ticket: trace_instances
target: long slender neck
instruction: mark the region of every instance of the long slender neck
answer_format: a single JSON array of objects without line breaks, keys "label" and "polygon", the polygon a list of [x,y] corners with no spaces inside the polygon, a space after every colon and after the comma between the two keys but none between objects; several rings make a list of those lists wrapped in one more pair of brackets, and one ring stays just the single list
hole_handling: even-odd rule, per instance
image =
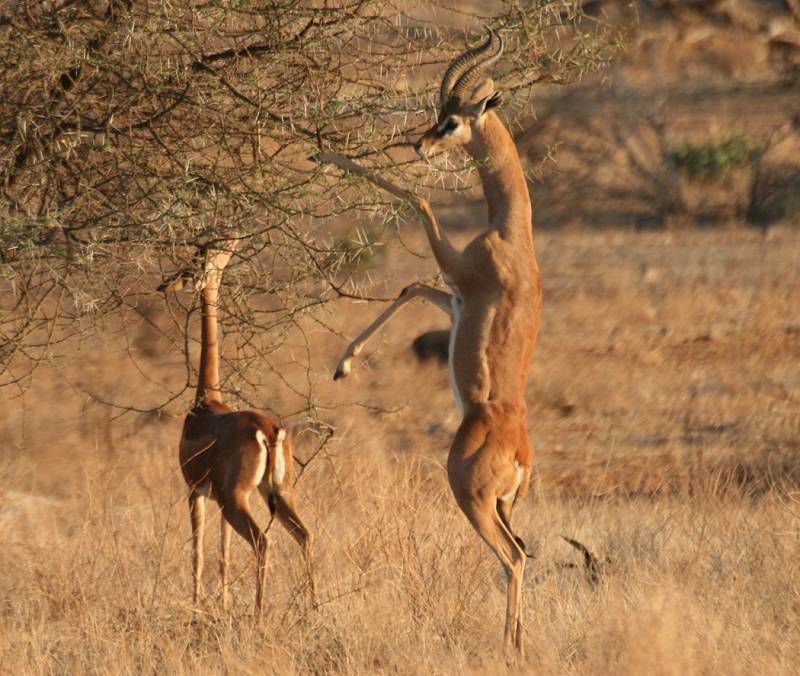
[{"label": "long slender neck", "polygon": [[472,140],[465,148],[478,165],[489,213],[489,228],[498,230],[503,237],[516,237],[521,234],[527,239],[532,241],[530,197],[517,150],[512,136],[493,111],[487,111],[478,125],[474,125]]},{"label": "long slender neck", "polygon": [[201,347],[199,377],[196,398],[196,403],[213,400],[222,403],[222,397],[219,388],[219,354],[217,308],[219,285],[219,280],[213,280],[208,282],[201,292]]}]

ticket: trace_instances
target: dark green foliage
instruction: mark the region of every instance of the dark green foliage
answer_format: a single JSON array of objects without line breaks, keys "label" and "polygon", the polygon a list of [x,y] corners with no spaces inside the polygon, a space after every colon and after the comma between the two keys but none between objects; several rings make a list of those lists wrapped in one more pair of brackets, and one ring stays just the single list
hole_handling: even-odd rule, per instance
[{"label": "dark green foliage", "polygon": [[752,167],[761,157],[764,149],[760,146],[741,136],[735,135],[719,141],[711,140],[698,144],[687,143],[679,147],[671,154],[676,166],[692,179],[704,180],[724,179],[732,170],[742,167],[748,166]]}]

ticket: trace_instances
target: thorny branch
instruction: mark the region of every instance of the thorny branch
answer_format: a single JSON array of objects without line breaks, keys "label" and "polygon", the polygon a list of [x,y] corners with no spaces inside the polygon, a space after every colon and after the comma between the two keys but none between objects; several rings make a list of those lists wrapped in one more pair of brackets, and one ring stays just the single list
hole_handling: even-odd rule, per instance
[{"label": "thorny branch", "polygon": [[[462,190],[473,184],[461,165],[421,165],[412,161],[409,140],[426,125],[435,107],[437,76],[454,54],[479,36],[487,17],[434,1],[417,17],[405,6],[391,7],[383,0],[336,0],[324,3],[272,2],[262,8],[249,4],[109,0],[90,3],[45,0],[37,3],[6,3],[0,15],[0,191],[0,285],[0,384],[24,388],[37,364],[67,365],[66,355],[95,346],[138,351],[140,362],[158,354],[186,364],[183,383],[159,383],[161,396],[138,401],[92,391],[94,399],[149,412],[193,384],[187,314],[196,304],[189,298],[173,312],[154,291],[162,279],[191,264],[195,247],[234,232],[245,233],[235,263],[227,273],[221,318],[228,341],[225,390],[231,397],[250,402],[280,370],[274,360],[282,346],[299,345],[300,361],[311,359],[305,330],[329,325],[324,319],[337,299],[381,299],[364,268],[406,215],[363,182],[324,172],[307,159],[310,153],[333,152],[353,157],[421,195],[435,189]],[[516,101],[525,101],[535,82],[565,82],[609,61],[615,36],[601,23],[582,16],[572,1],[541,3],[501,2],[489,23],[506,35],[507,53],[495,76]],[[316,420],[310,363],[302,377],[278,384],[306,398],[305,415]],[[530,111],[511,105],[503,114],[523,118]],[[91,391],[91,380],[74,385]]]}]

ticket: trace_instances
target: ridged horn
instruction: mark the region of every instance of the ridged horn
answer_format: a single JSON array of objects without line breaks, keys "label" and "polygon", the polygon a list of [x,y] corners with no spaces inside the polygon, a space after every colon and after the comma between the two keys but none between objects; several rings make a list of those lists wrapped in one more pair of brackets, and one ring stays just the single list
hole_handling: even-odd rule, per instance
[{"label": "ridged horn", "polygon": [[451,61],[440,85],[440,108],[444,108],[451,94],[451,90],[461,76],[467,71],[490,49],[494,36],[492,29],[487,29],[489,34],[486,41],[480,45],[466,51]]},{"label": "ridged horn", "polygon": [[450,98],[460,99],[467,89],[472,86],[486,69],[499,59],[503,52],[504,48],[504,43],[500,35],[494,33],[491,29],[487,29],[489,32],[489,38],[485,46],[487,50],[496,37],[498,45],[496,51],[489,57],[475,63],[459,77],[453,86],[449,94]]}]

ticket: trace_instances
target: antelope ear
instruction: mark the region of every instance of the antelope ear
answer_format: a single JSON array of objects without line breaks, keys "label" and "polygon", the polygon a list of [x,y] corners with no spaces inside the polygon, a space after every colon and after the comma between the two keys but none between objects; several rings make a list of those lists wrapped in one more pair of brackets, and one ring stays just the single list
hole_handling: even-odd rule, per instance
[{"label": "antelope ear", "polygon": [[473,89],[469,98],[468,113],[473,119],[477,120],[488,110],[495,107],[501,103],[502,99],[501,93],[497,91],[491,78],[487,78]]},{"label": "antelope ear", "polygon": [[487,77],[477,85],[474,87],[467,100],[472,105],[478,104],[491,95],[495,90],[494,84],[491,78]]}]

